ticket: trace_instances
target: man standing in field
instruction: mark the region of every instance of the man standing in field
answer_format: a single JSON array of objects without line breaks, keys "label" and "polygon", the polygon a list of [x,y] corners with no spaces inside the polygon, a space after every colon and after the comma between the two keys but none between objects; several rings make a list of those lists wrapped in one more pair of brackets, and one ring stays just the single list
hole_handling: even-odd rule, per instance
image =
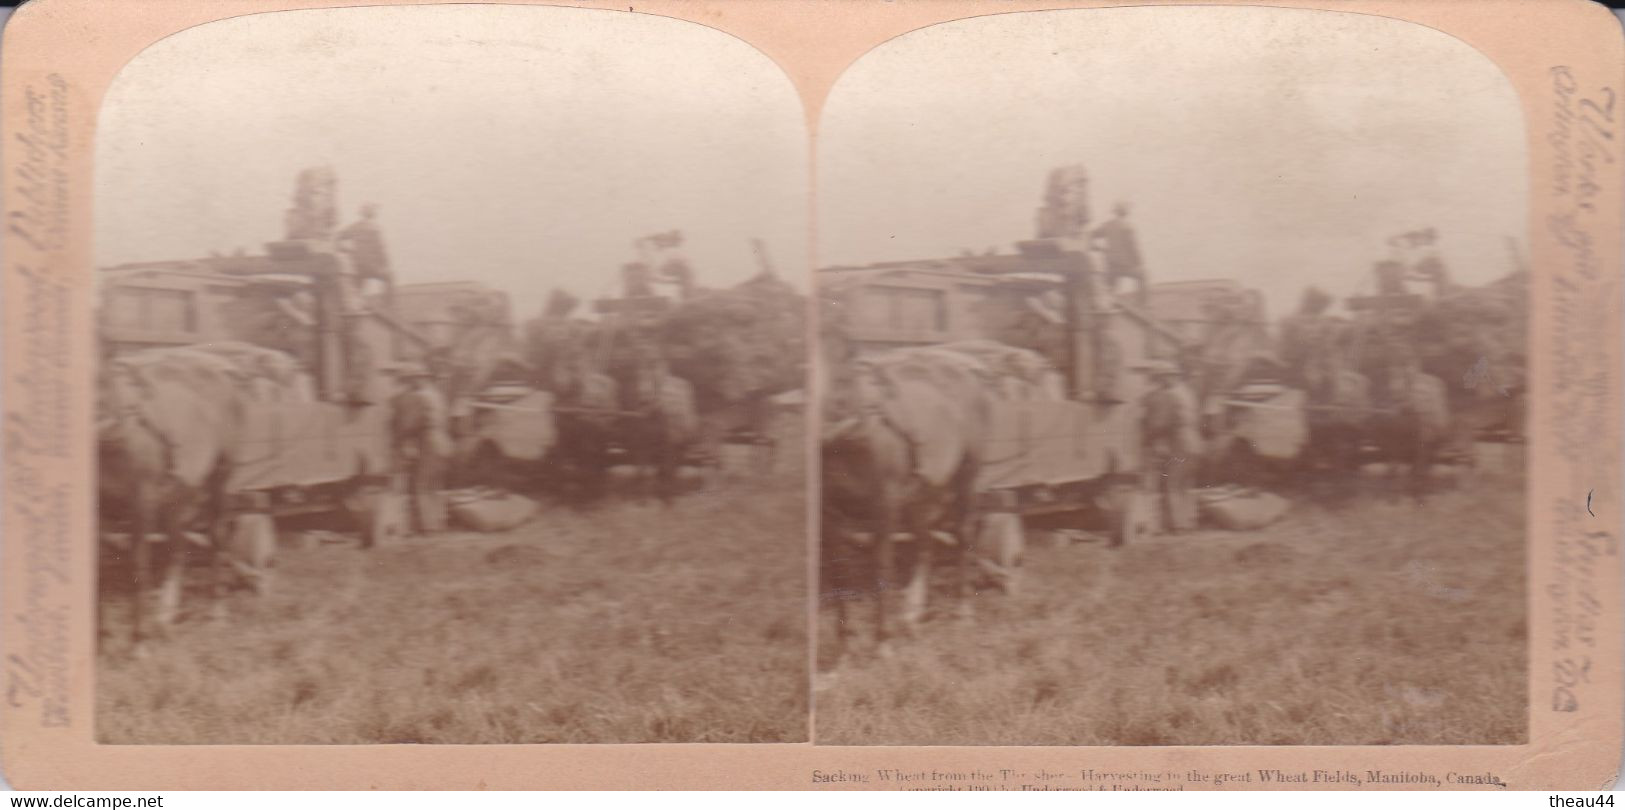
[{"label": "man standing in field", "polygon": [[1159,362],[1150,369],[1154,387],[1143,399],[1142,426],[1147,474],[1151,477],[1150,488],[1156,494],[1165,530],[1171,534],[1196,528],[1197,517],[1191,479],[1197,464],[1201,444],[1197,426],[1196,399],[1183,379],[1182,371],[1173,363]]},{"label": "man standing in field", "polygon": [[419,535],[444,529],[444,512],[440,497],[446,462],[451,450],[448,428],[448,409],[428,370],[415,364],[403,364],[396,373],[404,389],[391,401],[391,432],[399,465],[405,475],[412,533]]}]

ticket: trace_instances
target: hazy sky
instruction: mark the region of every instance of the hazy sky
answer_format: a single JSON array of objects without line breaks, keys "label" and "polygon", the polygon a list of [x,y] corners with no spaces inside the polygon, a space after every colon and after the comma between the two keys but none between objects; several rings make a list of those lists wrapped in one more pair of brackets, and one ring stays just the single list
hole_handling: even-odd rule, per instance
[{"label": "hazy sky", "polygon": [[1048,170],[1058,164],[1083,163],[1091,173],[1091,202],[1098,222],[1116,199],[1129,199],[1153,281],[1236,277],[1267,292],[1272,316],[1284,314],[1309,282],[1337,293],[1370,292],[1369,264],[1385,255],[1388,235],[1428,225],[1441,231],[1441,252],[1458,280],[1476,284],[1511,270],[1507,236],[1523,237],[1527,215],[1523,120],[1512,88],[1494,65],[1464,43],[1428,28],[1371,16],[1262,8],[1181,7],[1004,14],[939,25],[900,37],[862,57],[836,84],[822,118],[818,158],[820,266],[952,256],[1030,238]]},{"label": "hazy sky", "polygon": [[475,279],[511,292],[521,318],[532,316],[555,283],[588,298],[611,292],[638,236],[681,228],[700,283],[720,286],[748,278],[758,270],[748,239],[763,237],[783,277],[805,287],[807,260],[807,137],[802,108],[790,82],[773,62],[739,40],[700,25],[645,15],[563,8],[463,5],[299,11],[247,16],[189,29],[147,48],[120,73],[106,100],[98,138],[97,257],[99,265],[205,256],[212,250],[262,252],[264,242],[280,238],[298,170],[326,162],[338,172],[343,225],[364,202],[376,202],[399,282]]}]

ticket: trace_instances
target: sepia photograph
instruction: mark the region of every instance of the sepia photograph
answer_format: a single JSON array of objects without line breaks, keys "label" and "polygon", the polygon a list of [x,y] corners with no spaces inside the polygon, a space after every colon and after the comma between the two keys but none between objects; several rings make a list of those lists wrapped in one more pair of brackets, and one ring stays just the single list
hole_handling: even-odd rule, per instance
[{"label": "sepia photograph", "polygon": [[819,122],[816,285],[820,453],[820,581],[814,741],[821,745],[1173,746],[1514,745],[1527,742],[1529,719],[1525,441],[1529,175],[1523,108],[1502,70],[1463,41],[1421,25],[1373,16],[1271,8],[1162,7],[998,14],[918,29],[867,52],[836,81]]},{"label": "sepia photograph", "polygon": [[589,9],[485,5],[311,9],[235,17],[191,28],[152,44],[121,70],[102,104],[95,141],[98,541],[95,737],[102,744],[803,743],[808,737],[806,476],[807,134],[800,102],[780,67],[737,38],[684,20]]},{"label": "sepia photograph", "polygon": [[1176,0],[651,0],[631,6],[598,0],[211,0],[32,0],[0,19],[0,202],[0,783],[25,791],[127,791],[150,807],[177,791],[1105,791],[1590,791],[1617,782],[1625,709],[1621,551],[1625,217],[1622,17],[1590,0],[1250,0],[1219,6]]}]

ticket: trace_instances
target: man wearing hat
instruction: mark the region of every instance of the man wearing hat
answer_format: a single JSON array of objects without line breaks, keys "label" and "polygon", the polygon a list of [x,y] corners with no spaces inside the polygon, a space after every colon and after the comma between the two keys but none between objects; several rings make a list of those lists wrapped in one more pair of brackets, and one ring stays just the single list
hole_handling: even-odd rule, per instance
[{"label": "man wearing hat", "polygon": [[417,363],[403,363],[396,367],[395,375],[403,389],[391,400],[391,433],[398,462],[406,477],[412,533],[422,534],[443,529],[444,519],[439,496],[451,447],[446,403],[428,369]]},{"label": "man wearing hat", "polygon": [[1183,370],[1175,363],[1159,361],[1149,368],[1154,388],[1143,399],[1142,420],[1142,438],[1145,449],[1145,467],[1150,480],[1149,489],[1156,493],[1165,531],[1172,533],[1194,529],[1197,522],[1196,504],[1192,490],[1192,478],[1198,464],[1201,442],[1197,422],[1198,415],[1195,398],[1183,378]]},{"label": "man wearing hat", "polygon": [[1135,284],[1137,301],[1142,306],[1147,305],[1148,290],[1138,243],[1133,226],[1129,221],[1130,208],[1127,202],[1119,201],[1113,208],[1114,217],[1094,229],[1090,235],[1091,247],[1103,253],[1107,289],[1116,294],[1119,279],[1131,279]]}]

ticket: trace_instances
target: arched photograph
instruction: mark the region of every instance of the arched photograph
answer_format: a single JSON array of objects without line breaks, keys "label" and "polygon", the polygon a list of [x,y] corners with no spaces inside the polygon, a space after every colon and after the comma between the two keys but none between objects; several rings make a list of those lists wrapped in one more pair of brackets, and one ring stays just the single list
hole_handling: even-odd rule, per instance
[{"label": "arched photograph", "polygon": [[1275,8],[1156,7],[992,14],[911,31],[867,52],[835,84],[820,119],[817,164],[821,555],[815,741],[830,745],[1506,745],[1526,742],[1529,710],[1525,468],[1528,162],[1520,100],[1499,67],[1461,40],[1423,26],[1377,16]]},{"label": "arched photograph", "polygon": [[807,294],[807,134],[799,98],[781,68],[740,39],[689,21],[607,10],[467,4],[305,10],[234,17],[188,29],[153,44],[122,69],[103,103],[96,141],[99,546],[96,736],[104,744],[784,743],[807,740],[806,485],[802,420]]}]

